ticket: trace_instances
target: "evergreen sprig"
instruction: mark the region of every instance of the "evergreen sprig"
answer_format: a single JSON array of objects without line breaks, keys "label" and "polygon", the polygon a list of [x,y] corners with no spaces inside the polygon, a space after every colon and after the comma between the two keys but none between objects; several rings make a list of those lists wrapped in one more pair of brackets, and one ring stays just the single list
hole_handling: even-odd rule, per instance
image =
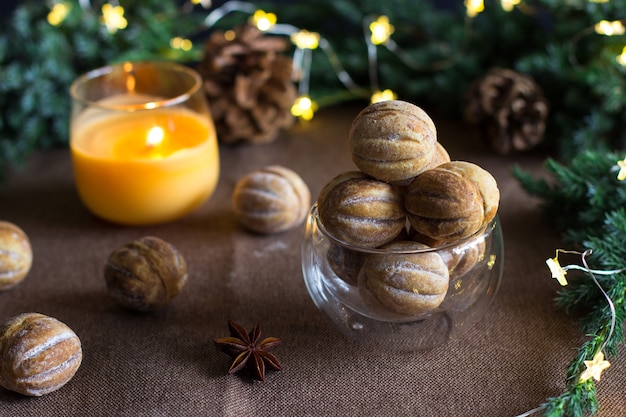
[{"label": "evergreen sprig", "polygon": [[[320,33],[333,47],[350,76],[366,90],[370,87],[369,63],[362,22],[367,16],[387,15],[396,28],[392,38],[420,68],[411,67],[383,46],[378,47],[378,76],[380,87],[395,90],[401,98],[417,102],[430,111],[443,112],[460,117],[463,113],[468,85],[495,66],[507,67],[532,76],[543,89],[551,107],[544,143],[561,161],[585,149],[606,150],[626,147],[626,69],[615,60],[624,42],[624,36],[599,36],[591,30],[597,21],[626,19],[626,9],[622,2],[593,3],[588,1],[528,0],[510,12],[505,12],[497,0],[485,0],[485,12],[469,20],[461,0],[442,7],[439,1],[419,2],[408,0],[321,0],[293,3],[258,0],[258,6],[277,14],[280,22]],[[8,165],[21,161],[33,149],[67,144],[69,101],[67,90],[72,79],[78,74],[112,62],[127,59],[165,59],[188,62],[201,56],[200,46],[186,54],[173,49],[168,44],[174,36],[189,37],[199,41],[210,32],[200,23],[209,11],[180,7],[183,1],[121,0],[129,26],[125,29],[109,34],[100,21],[100,8],[107,0],[93,0],[91,10],[83,10],[77,0],[66,0],[72,7],[70,15],[58,26],[47,24],[48,2],[23,1],[4,25],[0,37],[0,177]],[[323,52],[318,48],[314,53],[310,85],[313,98],[322,104],[342,99],[363,99],[363,88],[352,94],[344,88]],[[218,26],[239,24],[248,18],[244,13],[235,13],[218,22]]]},{"label": "evergreen sprig", "polygon": [[194,50],[186,54],[169,48],[169,42],[175,32],[179,37],[197,29],[199,16],[188,14],[182,15],[174,2],[155,0],[127,0],[123,2],[126,19],[132,22],[128,29],[110,33],[102,23],[100,10],[105,1],[91,1],[91,8],[83,11],[77,0],[67,1],[71,10],[60,26],[53,26],[46,21],[50,9],[47,2],[22,2],[4,24],[0,38],[0,180],[10,164],[19,164],[33,149],[67,145],[70,109],[69,86],[77,75],[110,63],[125,60],[158,59],[170,59],[184,61],[194,54]]},{"label": "evergreen sprig", "polygon": [[[551,219],[567,241],[583,251],[592,250],[588,260],[593,269],[608,271],[618,271],[626,268],[626,189],[626,183],[617,179],[617,161],[621,159],[616,153],[592,151],[587,151],[579,154],[567,164],[559,163],[552,159],[546,160],[546,168],[551,175],[550,180],[533,178],[519,168],[513,168],[513,174],[528,193],[540,198],[547,217]],[[590,277],[584,276],[569,280],[569,284],[559,291],[556,298],[557,305],[567,311],[577,311],[583,314],[581,321],[581,329],[589,338],[579,350],[567,369],[566,380],[566,389],[560,396],[548,399],[544,405],[546,417],[564,416],[582,417],[588,413],[595,414],[599,407],[596,395],[596,389],[594,380],[579,381],[580,374],[585,370],[584,361],[592,359],[601,349],[608,356],[616,356],[618,347],[624,342],[623,324],[626,317],[626,272],[618,272],[610,275],[593,275],[613,303],[614,311],[600,290]],[[614,314],[615,326],[611,326]]]}]

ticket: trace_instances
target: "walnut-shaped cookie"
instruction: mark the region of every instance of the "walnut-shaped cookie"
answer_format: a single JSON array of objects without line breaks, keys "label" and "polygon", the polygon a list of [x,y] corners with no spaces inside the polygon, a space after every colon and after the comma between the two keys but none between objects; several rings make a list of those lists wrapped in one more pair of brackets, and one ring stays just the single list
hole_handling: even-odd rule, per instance
[{"label": "walnut-shaped cookie", "polygon": [[438,242],[451,242],[466,238],[474,234],[492,220],[496,213],[499,200],[499,192],[494,178],[486,171],[471,162],[453,161],[438,166],[424,172],[418,176],[409,184],[405,198],[405,206],[409,222],[416,232]]},{"label": "walnut-shaped cookie", "polygon": [[23,281],[31,269],[33,258],[32,248],[28,237],[24,231],[16,225],[10,222],[4,221],[0,221],[0,291],[6,290],[11,288]]},{"label": "walnut-shaped cookie", "polygon": [[471,180],[477,187],[483,200],[484,218],[484,223],[486,224],[492,221],[496,214],[499,206],[500,194],[496,180],[491,173],[476,164],[465,161],[452,161],[439,166],[441,168],[456,172],[460,175]]},{"label": "walnut-shaped cookie", "polygon": [[172,245],[157,237],[147,236],[135,240],[113,251],[104,267],[104,275],[109,294],[119,304],[127,308],[139,311],[152,311],[164,306],[180,293],[187,283],[188,277],[186,262],[178,250]]},{"label": "walnut-shaped cookie", "polygon": [[416,105],[400,100],[392,100],[371,104],[360,112],[353,121],[349,134],[350,146],[353,161],[358,168],[365,173],[379,180],[397,184],[406,184],[428,167],[436,151],[437,135],[435,124],[425,111]]},{"label": "walnut-shaped cookie", "polygon": [[440,165],[452,161],[447,150],[440,142],[437,142],[435,146],[435,151],[432,156],[431,160],[426,168],[427,169],[431,169],[436,167]]},{"label": "walnut-shaped cookie", "polygon": [[381,247],[388,253],[378,254],[368,254],[366,258],[359,277],[359,285],[364,301],[377,310],[380,315],[389,315],[416,316],[433,311],[442,303],[448,290],[449,280],[448,268],[442,257],[435,251],[428,251],[428,246],[416,242],[406,241],[396,241]]},{"label": "walnut-shaped cookie", "polygon": [[405,227],[406,219],[402,196],[395,187],[387,183],[370,178],[361,172],[351,171],[339,175],[332,179],[322,190],[318,199],[318,211],[321,222],[327,231],[336,238],[344,242],[358,246],[367,247],[377,247],[385,244],[395,239]]},{"label": "walnut-shaped cookie", "polygon": [[72,379],[79,368],[82,360],[82,351],[80,339],[67,325],[54,318],[38,313],[24,313],[9,319],[0,325],[0,387],[29,396],[42,396],[60,388]]},{"label": "walnut-shaped cookie", "polygon": [[261,234],[272,234],[286,231],[295,227],[303,222],[310,208],[311,198],[309,188],[300,176],[292,170],[278,165],[274,165],[256,170],[241,178],[236,184],[232,194],[233,209],[238,220],[246,229]]}]

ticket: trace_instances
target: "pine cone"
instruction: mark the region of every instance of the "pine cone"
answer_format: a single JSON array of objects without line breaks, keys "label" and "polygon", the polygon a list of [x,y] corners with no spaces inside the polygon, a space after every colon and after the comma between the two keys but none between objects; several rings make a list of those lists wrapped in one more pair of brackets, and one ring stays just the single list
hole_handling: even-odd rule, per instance
[{"label": "pine cone", "polygon": [[292,63],[291,59],[280,53],[288,47],[287,41],[281,38],[266,36],[254,26],[246,24],[238,27],[234,30],[235,37],[231,40],[226,39],[224,32],[216,31],[209,38],[205,44],[203,58],[197,69],[203,78],[205,91],[216,127],[218,138],[222,143],[232,143],[243,141],[258,144],[271,142],[277,138],[279,129],[290,127],[294,120],[289,111],[297,96],[296,89],[291,79]]},{"label": "pine cone", "polygon": [[489,142],[491,147],[500,154],[507,154],[527,150],[540,143],[543,139],[548,113],[548,104],[540,87],[529,77],[508,69],[493,68],[482,78],[473,82],[467,90],[465,116],[467,121],[480,129],[484,138]]}]

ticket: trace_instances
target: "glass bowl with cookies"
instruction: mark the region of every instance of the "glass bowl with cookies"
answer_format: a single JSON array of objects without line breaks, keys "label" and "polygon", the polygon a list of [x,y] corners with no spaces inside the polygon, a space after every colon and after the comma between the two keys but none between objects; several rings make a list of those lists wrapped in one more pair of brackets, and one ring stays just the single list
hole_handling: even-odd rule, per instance
[{"label": "glass bowl with cookies", "polygon": [[503,266],[503,239],[498,216],[499,192],[496,181],[488,171],[471,162],[450,160],[448,153],[437,140],[434,123],[422,109],[410,103],[395,100],[370,105],[357,116],[350,131],[350,144],[353,160],[359,169],[339,174],[326,183],[308,214],[302,248],[302,268],[305,284],[314,303],[345,334],[363,343],[399,350],[424,350],[436,347],[469,331],[487,312],[501,282]]}]

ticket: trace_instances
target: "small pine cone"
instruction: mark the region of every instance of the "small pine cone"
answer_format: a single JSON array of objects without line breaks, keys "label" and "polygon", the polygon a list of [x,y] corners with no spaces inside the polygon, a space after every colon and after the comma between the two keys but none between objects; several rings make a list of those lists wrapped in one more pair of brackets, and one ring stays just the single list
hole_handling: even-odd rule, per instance
[{"label": "small pine cone", "polygon": [[276,37],[266,36],[254,26],[246,24],[236,28],[232,40],[226,37],[224,32],[217,31],[212,34],[204,45],[204,56],[197,69],[203,78],[204,88],[216,127],[218,139],[223,143],[247,142],[257,144],[275,141],[280,129],[290,127],[294,120],[290,112],[297,95],[295,86],[291,78],[292,72],[292,60],[281,53],[289,46],[285,39]]},{"label": "small pine cone", "polygon": [[467,121],[479,128],[484,138],[497,153],[508,154],[527,150],[540,143],[543,139],[548,113],[548,104],[540,87],[529,77],[508,69],[493,68],[482,78],[473,82],[466,93],[466,103],[465,116]]}]

